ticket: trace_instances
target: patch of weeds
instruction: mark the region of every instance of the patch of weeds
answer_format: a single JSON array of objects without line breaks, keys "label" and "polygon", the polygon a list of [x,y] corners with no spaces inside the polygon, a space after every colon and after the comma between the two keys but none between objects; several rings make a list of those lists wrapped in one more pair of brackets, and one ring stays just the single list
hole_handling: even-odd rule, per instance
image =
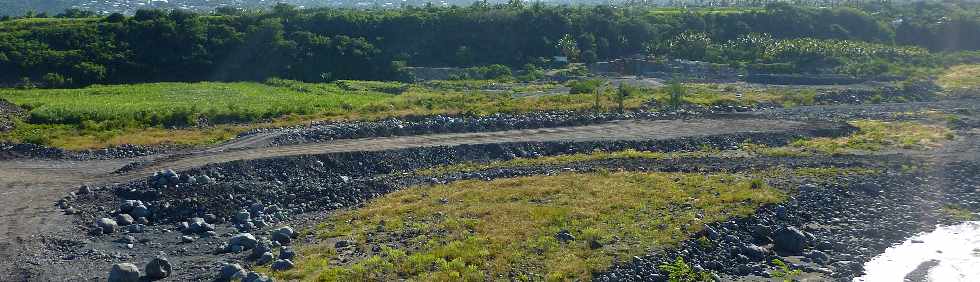
[{"label": "patch of weeds", "polygon": [[962,221],[968,221],[980,219],[980,216],[973,212],[965,208],[961,207],[957,205],[945,205],[941,210],[943,214],[944,214],[955,220]]},{"label": "patch of weeds", "polygon": [[833,138],[815,138],[795,141],[789,145],[810,152],[835,155],[845,154],[856,151],[879,151],[884,149],[895,148],[918,150],[930,149],[939,146],[941,141],[949,139],[954,136],[951,130],[943,126],[922,124],[913,122],[890,122],[870,120],[852,121],[851,124],[859,128],[858,132],[849,136]]},{"label": "patch of weeds", "polygon": [[771,147],[761,144],[756,144],[748,142],[740,144],[739,148],[744,151],[752,154],[773,157],[808,157],[814,155],[810,152],[807,152],[799,148],[786,146],[776,147]]},{"label": "patch of weeds", "polygon": [[980,64],[970,64],[968,65],[964,65],[954,66],[949,69],[937,79],[937,84],[944,88],[949,96],[973,96],[980,92]]},{"label": "patch of weeds", "polygon": [[[500,179],[489,181],[468,180],[442,185],[412,187],[372,200],[361,208],[338,212],[327,219],[318,232],[321,238],[341,238],[353,241],[361,256],[345,257],[354,261],[338,264],[340,254],[323,254],[323,247],[304,248],[296,269],[274,274],[278,277],[305,280],[345,281],[361,279],[378,280],[491,280],[501,277],[525,277],[534,280],[585,280],[619,261],[626,261],[651,249],[673,246],[699,232],[704,225],[734,217],[750,215],[763,205],[781,202],[786,198],[785,192],[768,185],[760,173],[706,173],[618,172],[605,171],[593,173],[573,173]],[[677,278],[710,277],[676,264]],[[559,240],[559,231],[568,231],[574,240]],[[375,253],[374,246],[399,246]],[[325,256],[335,263],[327,265],[320,262]],[[600,242],[603,247],[595,248],[593,242]],[[307,257],[318,259],[307,263]]]},{"label": "patch of weeds", "polygon": [[517,158],[509,160],[484,163],[473,162],[442,166],[416,171],[416,175],[425,175],[430,176],[443,175],[451,173],[471,171],[479,171],[500,168],[524,166],[547,165],[555,165],[591,161],[615,159],[665,159],[673,157],[688,157],[702,155],[706,155],[706,152],[681,152],[669,153],[645,151],[639,151],[631,149],[612,152],[597,151],[589,153],[582,153],[563,155],[534,158]]},{"label": "patch of weeds", "polygon": [[780,279],[785,282],[797,281],[796,280],[802,273],[802,271],[798,269],[792,269],[784,262],[778,259],[773,259],[772,262],[777,268],[772,272],[772,277]]},{"label": "patch of weeds", "polygon": [[660,270],[668,273],[668,281],[673,282],[703,282],[714,281],[714,280],[710,272],[706,271],[695,271],[690,265],[686,263],[682,257],[677,257],[675,261],[668,264],[659,265]]}]

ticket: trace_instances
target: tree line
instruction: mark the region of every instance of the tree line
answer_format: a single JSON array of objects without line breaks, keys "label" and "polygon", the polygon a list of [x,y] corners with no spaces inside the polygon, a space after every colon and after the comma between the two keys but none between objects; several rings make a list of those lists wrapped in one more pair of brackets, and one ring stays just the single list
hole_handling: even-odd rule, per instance
[{"label": "tree line", "polygon": [[977,4],[936,4],[920,3],[900,5],[870,4],[858,7],[816,8],[774,3],[763,9],[698,9],[690,10],[600,6],[556,6],[513,1],[508,4],[477,3],[466,7],[408,7],[400,9],[370,10],[328,8],[302,9],[280,4],[264,11],[247,11],[225,8],[206,14],[177,10],[139,10],[133,15],[96,16],[80,11],[68,11],[51,18],[23,18],[0,21],[0,84],[69,87],[101,83],[123,83],[161,81],[253,81],[276,77],[308,81],[329,81],[339,79],[397,80],[406,78],[401,66],[475,66],[501,64],[513,67],[544,64],[551,57],[563,54],[563,49],[575,48],[575,61],[588,62],[639,54],[685,34],[702,34],[717,42],[736,40],[750,34],[767,34],[777,39],[810,38],[862,41],[890,45],[916,45],[935,51],[980,50],[980,23]]}]

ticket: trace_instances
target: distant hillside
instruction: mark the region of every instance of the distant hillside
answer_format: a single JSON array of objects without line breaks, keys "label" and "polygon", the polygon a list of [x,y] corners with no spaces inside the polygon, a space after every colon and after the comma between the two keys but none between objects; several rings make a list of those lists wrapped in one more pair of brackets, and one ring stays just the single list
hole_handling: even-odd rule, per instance
[{"label": "distant hillside", "polygon": [[[279,3],[284,3],[304,8],[325,7],[384,8],[397,8],[403,5],[424,6],[431,2],[435,5],[448,5],[469,6],[478,0],[445,0],[439,1],[421,0],[295,0],[143,0],[0,0],[0,15],[21,16],[30,11],[52,15],[60,13],[70,8],[92,11],[103,14],[118,12],[126,14],[133,14],[136,10],[152,8],[165,9],[183,9],[201,12],[209,12],[221,7],[252,8],[263,8]],[[542,1],[524,1],[528,2],[541,2],[555,4],[602,4],[612,2],[622,2],[626,0],[609,1],[603,0],[544,0]],[[488,3],[505,3],[509,0],[489,0]],[[666,0],[648,1],[648,3],[659,2],[666,4]]]},{"label": "distant hillside", "polygon": [[85,1],[73,0],[0,0],[0,15],[20,16],[25,15],[28,11],[32,11],[40,13],[43,12],[51,14],[59,13],[71,7],[73,3],[79,3]]}]

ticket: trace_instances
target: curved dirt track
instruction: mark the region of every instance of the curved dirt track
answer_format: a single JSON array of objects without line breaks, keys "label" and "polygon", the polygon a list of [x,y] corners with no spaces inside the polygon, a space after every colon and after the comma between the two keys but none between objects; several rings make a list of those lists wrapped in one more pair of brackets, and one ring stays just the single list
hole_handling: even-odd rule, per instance
[{"label": "curved dirt track", "polygon": [[225,151],[208,151],[195,154],[168,158],[159,160],[125,174],[109,178],[115,181],[150,175],[154,172],[164,169],[182,170],[212,163],[220,163],[232,161],[299,155],[311,155],[343,152],[376,151],[423,147],[525,142],[571,141],[652,140],[751,132],[777,132],[800,129],[809,124],[804,122],[755,119],[695,119],[697,120],[627,121],[619,121],[586,126],[499,131],[495,132],[460,133],[336,140],[329,142],[272,147],[251,148]]},{"label": "curved dirt track", "polygon": [[[223,150],[228,144],[190,154],[127,159],[78,161],[50,160],[16,160],[0,161],[0,246],[0,256],[15,256],[25,248],[30,248],[38,235],[53,230],[70,226],[70,218],[61,214],[54,203],[69,192],[86,183],[98,185],[124,182],[146,176],[162,169],[182,170],[214,163],[286,156],[365,151],[375,151],[421,147],[522,142],[631,140],[651,140],[750,132],[783,132],[807,127],[810,123],[760,119],[693,119],[693,120],[635,121],[621,121],[585,126],[502,131],[494,132],[444,134],[339,140],[328,142],[275,147],[243,146],[237,142],[236,150]],[[4,276],[18,277],[16,267],[0,263],[0,280],[7,281]],[[127,173],[115,174],[114,171],[133,161],[149,162],[145,165]]]}]

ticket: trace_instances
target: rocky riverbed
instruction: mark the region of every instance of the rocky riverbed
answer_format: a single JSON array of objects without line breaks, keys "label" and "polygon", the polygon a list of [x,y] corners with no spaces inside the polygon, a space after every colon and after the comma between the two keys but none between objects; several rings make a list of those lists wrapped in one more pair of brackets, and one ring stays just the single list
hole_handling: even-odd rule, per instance
[{"label": "rocky riverbed", "polygon": [[[593,279],[604,281],[661,281],[667,278],[658,266],[681,257],[697,270],[710,271],[721,278],[770,277],[777,273],[772,261],[778,259],[814,278],[846,280],[861,275],[863,263],[910,236],[957,220],[944,213],[944,207],[956,206],[972,210],[980,209],[976,131],[971,104],[923,104],[867,106],[864,111],[839,111],[840,116],[826,115],[821,119],[853,118],[862,116],[915,118],[894,113],[939,107],[942,112],[961,114],[956,138],[941,149],[925,152],[897,151],[871,155],[817,156],[759,156],[728,158],[710,156],[660,160],[651,159],[603,160],[564,164],[498,168],[433,176],[414,175],[413,171],[440,165],[549,156],[585,152],[631,149],[667,152],[736,148],[743,142],[779,146],[804,137],[847,135],[856,129],[845,124],[826,122],[775,132],[746,132],[651,140],[556,142],[514,142],[301,155],[226,162],[175,171],[164,169],[152,176],[116,184],[83,186],[54,204],[75,223],[63,232],[54,232],[34,237],[42,243],[28,256],[16,258],[20,270],[15,277],[28,280],[102,280],[112,275],[131,276],[135,267],[145,278],[150,272],[177,281],[236,277],[260,281],[264,277],[249,270],[259,267],[291,268],[292,246],[317,241],[301,231],[337,209],[358,207],[363,201],[409,186],[451,182],[466,179],[490,179],[580,171],[610,170],[707,172],[714,171],[749,171],[776,167],[801,168],[813,167],[866,168],[880,172],[833,179],[785,178],[771,184],[795,191],[786,203],[764,207],[752,216],[709,225],[705,232],[677,247],[659,250],[621,262]],[[804,110],[750,113],[774,118],[799,114]],[[321,136],[300,142],[321,142]]]}]

